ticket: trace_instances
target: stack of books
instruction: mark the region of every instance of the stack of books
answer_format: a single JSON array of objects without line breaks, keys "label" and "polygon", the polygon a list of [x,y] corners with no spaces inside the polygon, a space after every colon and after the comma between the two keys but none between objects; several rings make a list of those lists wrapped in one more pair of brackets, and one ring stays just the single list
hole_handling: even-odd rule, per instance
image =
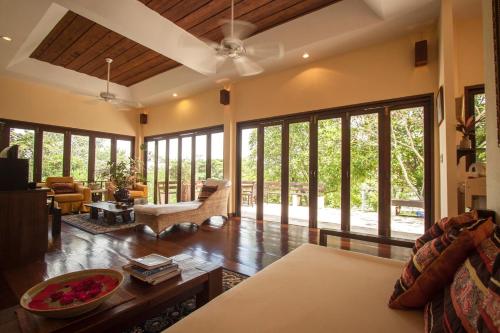
[{"label": "stack of books", "polygon": [[150,255],[143,257],[131,259],[129,264],[123,266],[123,269],[133,277],[147,283],[154,285],[170,279],[179,275],[181,271],[177,264],[173,262],[172,258],[168,258],[157,254],[150,254]]}]

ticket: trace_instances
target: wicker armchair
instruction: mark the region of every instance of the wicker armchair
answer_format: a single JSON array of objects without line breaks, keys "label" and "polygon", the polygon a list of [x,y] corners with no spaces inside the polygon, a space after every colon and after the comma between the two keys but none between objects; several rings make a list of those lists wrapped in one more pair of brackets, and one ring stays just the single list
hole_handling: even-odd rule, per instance
[{"label": "wicker armchair", "polygon": [[200,225],[213,216],[221,216],[228,219],[228,203],[231,185],[229,181],[218,181],[209,179],[206,184],[218,184],[218,190],[202,202],[197,200],[189,202],[183,202],[174,204],[158,205],[138,205],[134,206],[135,220],[138,223],[147,225],[155,232],[157,236],[166,229],[174,225],[181,223],[190,223]]}]

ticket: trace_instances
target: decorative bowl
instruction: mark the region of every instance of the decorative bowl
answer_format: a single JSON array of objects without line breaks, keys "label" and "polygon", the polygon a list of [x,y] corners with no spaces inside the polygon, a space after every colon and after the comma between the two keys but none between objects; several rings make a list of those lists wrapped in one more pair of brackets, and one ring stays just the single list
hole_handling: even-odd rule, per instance
[{"label": "decorative bowl", "polygon": [[38,315],[51,318],[66,318],[78,316],[94,309],[111,297],[118,289],[122,284],[124,277],[122,273],[118,271],[110,269],[90,269],[64,274],[44,281],[34,286],[24,293],[20,300],[20,304],[25,310]]}]

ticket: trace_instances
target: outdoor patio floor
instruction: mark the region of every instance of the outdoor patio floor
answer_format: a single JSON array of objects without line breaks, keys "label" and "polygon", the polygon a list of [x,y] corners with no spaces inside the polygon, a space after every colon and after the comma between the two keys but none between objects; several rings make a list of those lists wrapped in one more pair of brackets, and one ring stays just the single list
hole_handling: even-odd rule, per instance
[{"label": "outdoor patio floor", "polygon": [[[424,218],[401,216],[396,216],[393,208],[391,219],[391,236],[393,237],[414,240],[423,234],[424,230]],[[352,210],[351,217],[351,231],[377,235],[378,231],[378,212],[369,212],[358,210]],[[318,209],[318,228],[328,228],[340,230],[341,212],[339,208],[326,208]],[[307,227],[309,226],[309,208],[302,206],[289,206],[289,224],[297,225]],[[264,203],[264,221],[276,222],[280,222],[281,216],[281,204],[272,204]],[[252,218],[255,219],[256,215],[256,206],[242,206],[241,211],[242,217]]]}]

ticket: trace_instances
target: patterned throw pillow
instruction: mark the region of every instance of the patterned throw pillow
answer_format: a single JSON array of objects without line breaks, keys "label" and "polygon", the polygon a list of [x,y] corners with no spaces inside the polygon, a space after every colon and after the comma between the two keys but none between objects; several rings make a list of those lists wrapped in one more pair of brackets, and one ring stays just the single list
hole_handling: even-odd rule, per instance
[{"label": "patterned throw pillow", "polygon": [[497,332],[500,325],[500,316],[498,286],[494,281],[498,276],[499,254],[500,244],[499,239],[500,231],[498,225],[494,233],[474,248],[472,252],[456,272],[451,284],[444,288],[442,292],[425,306],[425,332],[433,333],[442,332]]},{"label": "patterned throw pillow", "polygon": [[201,201],[205,201],[211,195],[217,191],[218,187],[219,186],[213,186],[203,185],[203,186],[198,197],[198,200]]},{"label": "patterned throw pillow", "polygon": [[473,211],[462,214],[451,218],[447,217],[443,218],[439,221],[431,226],[421,237],[416,240],[413,249],[413,255],[426,243],[440,236],[445,232],[450,230],[452,226],[466,224],[478,219],[477,211],[473,210]]},{"label": "patterned throw pillow", "polygon": [[73,193],[75,192],[74,185],[75,184],[69,183],[52,183],[50,187],[54,192],[56,194],[64,194]]},{"label": "patterned throw pillow", "polygon": [[485,239],[490,236],[494,228],[493,222],[489,219],[470,222],[469,225],[455,225],[440,237],[426,243],[422,246],[406,265],[400,278],[395,285],[394,291],[389,301],[389,307],[396,309],[405,309],[422,307],[434,297],[446,284],[450,283],[456,270],[464,261],[471,250]]}]

